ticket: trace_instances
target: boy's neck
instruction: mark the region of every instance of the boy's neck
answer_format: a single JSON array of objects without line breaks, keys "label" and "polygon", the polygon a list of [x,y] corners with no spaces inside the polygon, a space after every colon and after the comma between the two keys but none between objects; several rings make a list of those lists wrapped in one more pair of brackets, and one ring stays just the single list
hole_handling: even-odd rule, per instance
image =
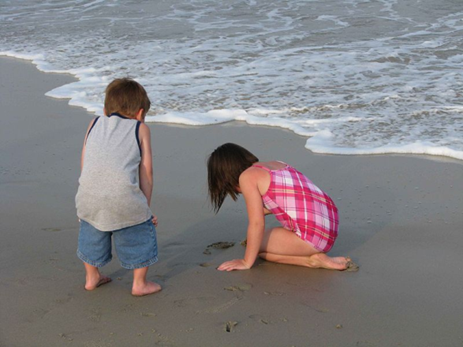
[{"label": "boy's neck", "polygon": [[109,115],[106,116],[108,117],[115,116],[120,117],[126,119],[131,119],[131,118],[116,112],[114,112]]}]

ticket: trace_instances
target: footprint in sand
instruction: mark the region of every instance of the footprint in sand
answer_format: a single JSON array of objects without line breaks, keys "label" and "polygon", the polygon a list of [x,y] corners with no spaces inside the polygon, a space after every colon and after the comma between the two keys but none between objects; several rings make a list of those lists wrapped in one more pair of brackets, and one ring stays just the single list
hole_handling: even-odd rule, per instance
[{"label": "footprint in sand", "polygon": [[241,291],[241,292],[250,290],[252,287],[252,285],[250,284],[241,284],[239,285],[229,286],[224,288],[224,290],[231,291]]},{"label": "footprint in sand", "polygon": [[232,299],[222,304],[208,308],[196,311],[196,313],[217,313],[222,312],[227,310],[241,300],[241,298],[239,297],[233,297]]},{"label": "footprint in sand", "polygon": [[211,253],[210,249],[226,249],[234,246],[235,244],[235,242],[229,242],[219,241],[221,242],[216,242],[209,245],[206,248],[203,252],[203,254],[210,255]]},{"label": "footprint in sand", "polygon": [[213,243],[207,246],[207,248],[224,249],[226,249],[234,246],[235,243],[233,242],[224,242],[223,241],[219,242]]},{"label": "footprint in sand", "polygon": [[176,306],[180,308],[187,307],[199,307],[204,306],[205,303],[208,303],[212,300],[216,299],[216,297],[212,297],[211,296],[207,297],[197,297],[187,298],[175,300],[173,302]]},{"label": "footprint in sand", "polygon": [[39,309],[35,309],[33,312],[36,318],[42,319],[46,315],[51,311],[49,309],[37,308]]},{"label": "footprint in sand", "polygon": [[265,295],[269,295],[282,296],[287,294],[283,292],[274,291],[276,292],[270,292],[265,291],[263,292]]},{"label": "footprint in sand", "polygon": [[237,324],[238,326],[238,322],[234,321],[229,321],[225,323],[224,330],[227,332],[233,332],[234,329]]},{"label": "footprint in sand", "polygon": [[74,340],[73,339],[70,335],[64,333],[60,333],[59,336],[60,337],[64,339],[65,339],[70,342]]},{"label": "footprint in sand", "polygon": [[56,303],[62,305],[60,304],[65,304],[73,300],[73,296],[70,294],[68,294],[67,297],[60,298],[56,299],[55,300]]},{"label": "footprint in sand", "polygon": [[310,303],[310,304],[306,302],[301,302],[302,305],[306,306],[315,311],[319,313],[328,313],[332,311],[328,308],[319,306],[315,306]]},{"label": "footprint in sand", "polygon": [[56,232],[61,231],[61,228],[42,228],[41,230],[43,231]]},{"label": "footprint in sand", "polygon": [[343,271],[350,272],[355,272],[359,271],[359,266],[350,259],[350,257],[347,257],[348,260],[346,269]]},{"label": "footprint in sand", "polygon": [[270,321],[267,319],[258,314],[253,314],[255,315],[251,315],[248,317],[257,322],[259,322],[266,325],[270,324]]},{"label": "footprint in sand", "polygon": [[101,320],[102,314],[100,310],[98,309],[91,309],[88,317],[91,321],[96,322],[100,322]]},{"label": "footprint in sand", "polygon": [[209,267],[214,265],[214,264],[206,262],[204,263],[203,263],[198,264],[202,267]]},{"label": "footprint in sand", "polygon": [[147,312],[144,312],[140,313],[141,316],[146,317],[155,317],[156,315],[155,313]]}]

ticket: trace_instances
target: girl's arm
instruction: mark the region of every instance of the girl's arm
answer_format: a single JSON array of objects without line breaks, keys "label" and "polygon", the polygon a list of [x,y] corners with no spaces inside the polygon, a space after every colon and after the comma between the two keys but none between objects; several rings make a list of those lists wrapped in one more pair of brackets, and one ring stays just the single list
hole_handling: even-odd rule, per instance
[{"label": "girl's arm", "polygon": [[148,206],[150,206],[153,186],[153,180],[152,157],[151,143],[150,136],[150,131],[149,127],[145,124],[141,122],[139,130],[139,134],[141,150],[142,153],[139,172],[140,187],[147,200]]},{"label": "girl's arm", "polygon": [[250,168],[241,174],[239,182],[241,191],[245,199],[248,217],[247,244],[244,259],[238,259],[226,262],[219,266],[217,270],[224,270],[228,271],[237,270],[243,270],[251,268],[255,261],[259,253],[265,229],[264,209],[261,195],[258,188],[258,180],[262,178],[263,171],[256,168]]}]

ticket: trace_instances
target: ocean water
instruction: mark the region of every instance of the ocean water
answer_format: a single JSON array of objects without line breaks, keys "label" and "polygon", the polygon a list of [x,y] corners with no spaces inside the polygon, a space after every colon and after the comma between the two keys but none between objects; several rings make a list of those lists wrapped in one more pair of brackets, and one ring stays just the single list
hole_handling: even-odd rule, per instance
[{"label": "ocean water", "polygon": [[318,153],[351,154],[399,153],[439,155],[463,159],[463,2],[459,0],[239,0],[171,0],[167,1],[133,0],[2,0],[0,7],[0,54],[32,60],[40,70],[75,74],[79,81],[52,90],[47,95],[58,98],[70,98],[69,104],[80,106],[101,115],[105,87],[113,78],[127,76],[134,78],[146,87],[153,104],[147,121],[197,125],[213,124],[239,120],[252,124],[282,127],[307,137],[306,148]]}]

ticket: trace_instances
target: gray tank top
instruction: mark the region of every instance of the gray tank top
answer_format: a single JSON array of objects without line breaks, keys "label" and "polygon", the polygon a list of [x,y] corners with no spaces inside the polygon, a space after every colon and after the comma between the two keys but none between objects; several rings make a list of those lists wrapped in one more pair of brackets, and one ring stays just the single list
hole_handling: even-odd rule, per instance
[{"label": "gray tank top", "polygon": [[75,199],[78,217],[101,231],[112,231],[142,223],[151,218],[152,214],[145,196],[139,187],[139,167],[141,160],[141,149],[138,137],[138,130],[141,123],[136,120],[127,118],[115,113],[109,116],[98,117],[89,132],[87,139],[83,166],[80,178],[78,191]]}]

